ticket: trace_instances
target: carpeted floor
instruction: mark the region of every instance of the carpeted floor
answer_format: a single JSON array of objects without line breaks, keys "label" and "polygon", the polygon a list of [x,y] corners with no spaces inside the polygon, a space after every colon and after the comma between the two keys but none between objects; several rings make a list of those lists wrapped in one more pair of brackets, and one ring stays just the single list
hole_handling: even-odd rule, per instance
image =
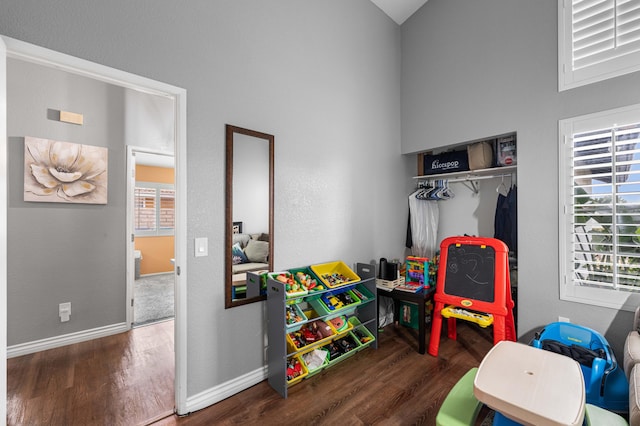
[{"label": "carpeted floor", "polygon": [[157,275],[143,276],[136,280],[134,284],[134,326],[139,326],[175,317],[174,316],[174,274],[171,273]]}]

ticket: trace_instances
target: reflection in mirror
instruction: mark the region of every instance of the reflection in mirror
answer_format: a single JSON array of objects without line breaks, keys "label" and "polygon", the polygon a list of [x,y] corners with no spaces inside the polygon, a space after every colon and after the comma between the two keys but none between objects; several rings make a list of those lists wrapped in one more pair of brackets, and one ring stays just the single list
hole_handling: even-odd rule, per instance
[{"label": "reflection in mirror", "polygon": [[274,136],[259,132],[226,124],[226,248],[225,271],[225,307],[228,308],[266,299],[266,294],[261,293],[257,296],[247,298],[247,272],[268,271],[273,270],[273,214]]}]

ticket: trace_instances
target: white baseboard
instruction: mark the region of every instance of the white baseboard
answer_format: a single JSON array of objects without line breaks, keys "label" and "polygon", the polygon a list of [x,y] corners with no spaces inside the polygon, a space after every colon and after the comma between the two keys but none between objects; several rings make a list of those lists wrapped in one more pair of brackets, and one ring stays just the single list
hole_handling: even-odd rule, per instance
[{"label": "white baseboard", "polygon": [[30,342],[14,345],[7,347],[7,358],[11,358],[29,354],[59,347],[95,339],[127,331],[128,329],[126,322],[77,332]]},{"label": "white baseboard", "polygon": [[189,413],[205,408],[236,394],[268,378],[267,371],[267,366],[265,366],[239,377],[209,389],[187,398],[186,405],[186,412]]}]

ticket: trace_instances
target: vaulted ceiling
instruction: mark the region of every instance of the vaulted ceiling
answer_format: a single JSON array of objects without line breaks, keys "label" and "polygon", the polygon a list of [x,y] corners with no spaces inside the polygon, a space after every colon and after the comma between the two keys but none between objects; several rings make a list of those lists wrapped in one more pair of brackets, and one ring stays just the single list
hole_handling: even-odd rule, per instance
[{"label": "vaulted ceiling", "polygon": [[425,4],[427,0],[370,0],[376,5],[396,22],[400,25],[421,7]]}]

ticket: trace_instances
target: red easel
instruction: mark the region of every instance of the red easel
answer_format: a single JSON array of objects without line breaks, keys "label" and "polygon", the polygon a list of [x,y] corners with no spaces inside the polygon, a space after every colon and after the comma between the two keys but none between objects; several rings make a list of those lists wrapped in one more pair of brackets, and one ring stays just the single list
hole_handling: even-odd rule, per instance
[{"label": "red easel", "polygon": [[[433,357],[438,355],[439,346],[442,323],[442,310],[447,305],[489,314],[493,315],[493,324],[494,344],[504,340],[516,341],[516,336],[513,312],[514,303],[511,294],[508,258],[508,247],[502,241],[492,238],[458,236],[445,238],[440,245],[440,255],[436,288],[436,292],[434,296],[435,307],[433,312],[432,327],[428,351]],[[494,269],[493,298],[490,302],[468,298],[463,295],[448,294],[445,287],[448,264],[448,253],[451,245],[457,248],[471,245],[475,249],[481,249],[492,248],[495,256]],[[448,338],[456,340],[456,318],[448,317]]]}]

